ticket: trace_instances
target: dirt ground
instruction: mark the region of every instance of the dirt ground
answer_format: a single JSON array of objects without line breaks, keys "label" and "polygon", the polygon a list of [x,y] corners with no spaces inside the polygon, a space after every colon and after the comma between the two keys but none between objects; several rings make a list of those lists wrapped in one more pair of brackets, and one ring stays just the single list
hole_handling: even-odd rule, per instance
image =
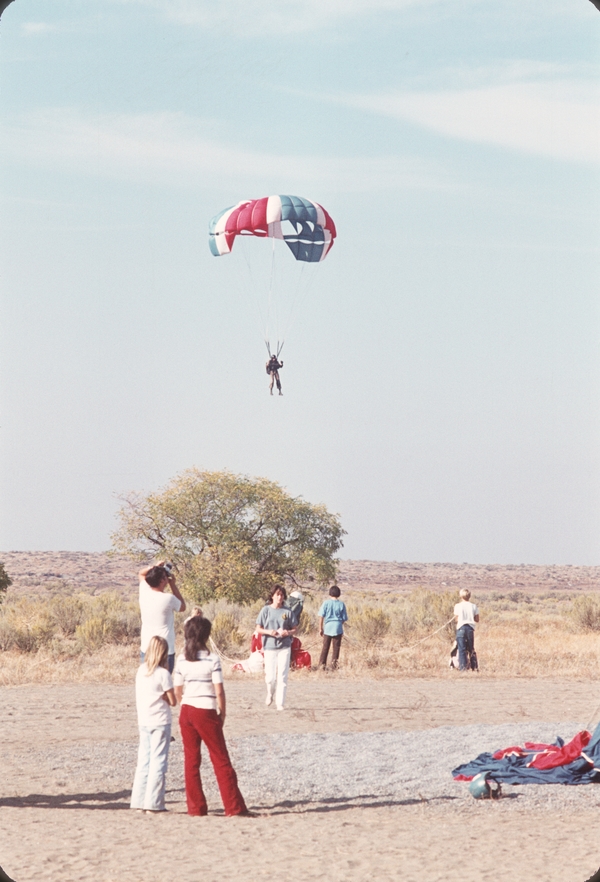
[{"label": "dirt ground", "polygon": [[[228,819],[216,812],[203,819],[187,817],[182,793],[173,797],[165,815],[147,816],[128,810],[128,787],[103,787],[91,764],[82,763],[80,773],[65,780],[60,769],[39,758],[47,747],[52,757],[56,751],[113,742],[138,742],[132,686],[66,685],[62,686],[26,686],[0,689],[3,710],[0,726],[0,830],[0,865],[17,882],[72,882],[249,882],[268,875],[309,882],[327,878],[337,882],[401,880],[405,882],[484,882],[488,880],[525,880],[533,882],[586,882],[600,867],[599,791],[584,812],[496,811],[496,803],[471,801],[468,813],[451,805],[385,803],[361,805],[360,801],[339,799],[327,805],[308,802],[258,810],[256,817]],[[292,678],[288,707],[283,714],[270,713],[264,706],[261,680],[228,679],[227,738],[274,733],[310,733],[424,730],[436,727],[535,721],[586,720],[600,700],[598,684],[557,680],[489,679],[466,676],[456,680],[352,680],[334,676],[320,679]]]}]

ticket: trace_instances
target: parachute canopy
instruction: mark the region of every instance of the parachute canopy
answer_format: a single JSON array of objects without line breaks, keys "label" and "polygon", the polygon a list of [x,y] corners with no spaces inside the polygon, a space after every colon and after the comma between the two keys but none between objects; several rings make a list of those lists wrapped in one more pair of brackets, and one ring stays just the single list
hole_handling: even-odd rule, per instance
[{"label": "parachute canopy", "polygon": [[209,247],[215,257],[231,252],[236,236],[245,235],[274,238],[284,240],[298,261],[319,262],[325,258],[333,244],[336,234],[335,224],[325,209],[317,203],[301,197],[286,195],[276,195],[253,200],[245,200],[219,213],[209,222]]},{"label": "parachute canopy", "polygon": [[0,0],[0,17],[10,3],[14,1],[12,0]]}]

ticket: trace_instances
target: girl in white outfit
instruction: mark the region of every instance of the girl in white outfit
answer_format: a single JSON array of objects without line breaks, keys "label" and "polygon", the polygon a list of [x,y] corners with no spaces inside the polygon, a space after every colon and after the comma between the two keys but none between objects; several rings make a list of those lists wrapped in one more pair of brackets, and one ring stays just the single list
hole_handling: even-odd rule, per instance
[{"label": "girl in white outfit", "polygon": [[153,636],[149,642],[143,663],[139,666],[136,676],[136,703],[140,736],[138,759],[131,796],[131,808],[150,813],[165,811],[165,788],[171,732],[171,709],[176,703],[172,679],[167,669],[168,661],[168,643],[163,637]]}]

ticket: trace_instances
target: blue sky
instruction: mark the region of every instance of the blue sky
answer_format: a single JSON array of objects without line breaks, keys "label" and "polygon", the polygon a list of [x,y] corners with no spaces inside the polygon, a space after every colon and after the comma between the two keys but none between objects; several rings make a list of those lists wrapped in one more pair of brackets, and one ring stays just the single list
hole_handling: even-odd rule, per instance
[{"label": "blue sky", "polygon": [[[506,1],[472,0],[253,0],[103,0],[14,0],[0,20],[0,272],[0,548],[7,550],[102,550],[109,546],[120,493],[155,490],[189,466],[264,476],[340,514],[348,534],[343,557],[415,561],[598,564],[600,556],[600,370],[598,282],[600,123],[600,14],[588,0]],[[309,274],[283,349],[283,398],[268,396],[263,339],[254,297],[268,296],[269,267],[258,239],[217,260],[207,250],[207,220],[229,204],[274,193],[299,194],[323,203],[338,224],[338,240],[326,260]],[[297,266],[277,253],[281,302],[295,289]]]}]

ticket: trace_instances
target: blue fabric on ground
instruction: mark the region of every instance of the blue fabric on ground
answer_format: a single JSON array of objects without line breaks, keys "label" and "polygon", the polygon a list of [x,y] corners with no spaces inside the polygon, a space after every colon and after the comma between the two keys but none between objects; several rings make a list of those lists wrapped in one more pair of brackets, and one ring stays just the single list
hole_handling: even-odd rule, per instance
[{"label": "blue fabric on ground", "polygon": [[[454,769],[452,773],[453,777],[462,776],[469,779],[483,772],[489,772],[496,781],[509,784],[524,784],[528,783],[573,785],[595,783],[600,783],[600,723],[594,731],[592,738],[581,756],[569,764],[546,770],[527,768],[527,764],[532,761],[536,751],[531,751],[525,756],[507,756],[501,759],[494,759],[492,753],[483,753],[473,760]],[[564,743],[563,739],[557,738],[555,745],[561,747]]]}]

